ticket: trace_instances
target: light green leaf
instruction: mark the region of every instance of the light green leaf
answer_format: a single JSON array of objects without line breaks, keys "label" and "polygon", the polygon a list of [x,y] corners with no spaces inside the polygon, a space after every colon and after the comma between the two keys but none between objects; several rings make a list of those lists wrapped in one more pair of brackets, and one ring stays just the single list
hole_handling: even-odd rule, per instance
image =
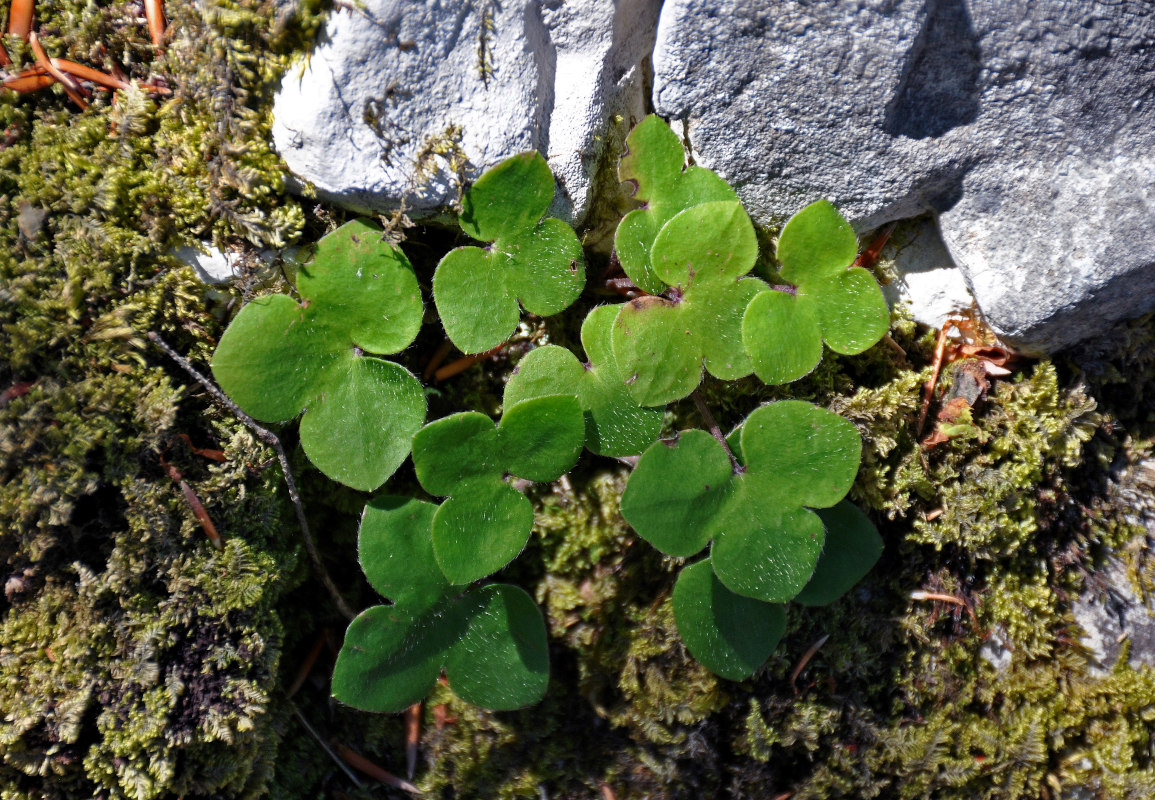
[{"label": "light green leaf", "polygon": [[821,329],[812,303],[800,302],[796,296],[784,291],[773,290],[762,292],[754,297],[744,315],[742,330],[746,346],[751,355],[756,376],[766,384],[774,385],[794,381],[810,373],[821,362],[822,352]]},{"label": "light green leaf", "polygon": [[456,486],[468,479],[492,475],[500,476],[501,468],[497,461],[499,455],[495,425],[489,417],[478,412],[460,412],[430,423],[414,435],[412,445],[414,466],[419,483],[431,494],[442,496],[450,494]]},{"label": "light green leaf", "polygon": [[469,594],[466,615],[469,621],[463,636],[448,653],[446,668],[451,688],[463,699],[481,707],[497,710],[509,710],[533,704],[542,698],[548,685],[549,667],[547,634],[540,611],[526,592],[518,587],[502,584],[491,584]]},{"label": "light green leaf", "polygon": [[580,406],[574,395],[558,395],[536,398],[511,405],[505,410],[498,428],[498,445],[503,455],[507,471],[516,476],[536,482],[545,482],[555,480],[576,464],[584,441],[585,428]]},{"label": "light green leaf", "polygon": [[685,156],[682,144],[666,123],[657,116],[650,115],[635,127],[626,139],[627,153],[619,163],[619,179],[635,186],[634,197],[645,205],[641,208],[630,212],[620,223],[615,236],[615,249],[625,272],[638,287],[652,294],[660,294],[667,288],[651,265],[650,255],[654,240],[665,223],[679,212],[705,202],[720,201],[737,201],[737,195],[725,181],[709,170],[695,166],[684,166]]},{"label": "light green leaf", "polygon": [[504,400],[507,406],[529,398],[558,394],[576,395],[585,416],[585,444],[591,452],[612,457],[633,455],[641,452],[659,436],[664,415],[661,409],[641,408],[633,400],[625,384],[625,378],[618,369],[611,350],[612,327],[619,310],[619,306],[599,306],[590,312],[582,324],[581,339],[589,361],[583,366],[569,350],[552,345],[536,348],[521,360],[506,386]]},{"label": "light green leaf", "polygon": [[313,262],[300,269],[298,282],[304,303],[279,295],[255,300],[244,307],[222,337],[212,361],[214,375],[224,391],[248,414],[262,420],[281,421],[306,411],[301,427],[302,446],[315,465],[328,476],[357,489],[372,490],[386,481],[408,454],[411,436],[424,422],[425,400],[419,381],[404,368],[369,354],[388,354],[409,346],[422,318],[421,296],[411,268],[401,252],[382,240],[380,229],[360,220],[343,226],[319,241]]},{"label": "light green leaf", "polygon": [[804,295],[813,298],[823,337],[828,347],[836,352],[848,355],[855,355],[864,351],[879,341],[889,329],[890,314],[884,300],[880,301],[880,289],[872,275],[863,268],[852,268],[820,283],[807,284]]},{"label": "light green leaf", "polygon": [[431,532],[433,518],[438,506],[411,498],[377,495],[366,505],[362,515],[358,539],[359,561],[368,581],[378,593],[415,613],[423,612],[447,597],[453,589],[435,562]]},{"label": "light green leaf", "polygon": [[332,692],[337,700],[367,711],[399,712],[424,698],[444,668],[452,689],[464,700],[495,710],[513,709],[539,701],[548,683],[548,644],[543,618],[529,596],[518,587],[495,584],[462,591],[449,586],[433,559],[432,525],[434,516],[432,504],[403,498],[376,498],[365,511],[359,541],[362,564],[375,588],[388,591],[395,604],[367,609],[350,624],[334,669]]},{"label": "light green leaf", "polygon": [[786,281],[799,285],[814,279],[832,277],[846,268],[857,257],[857,238],[849,224],[829,201],[821,200],[807,206],[793,216],[784,227],[779,238],[777,256],[782,265],[781,274]]},{"label": "light green leaf", "polygon": [[826,410],[798,401],[779,401],[755,410],[740,427],[738,453],[745,462],[735,469],[720,443],[703,431],[684,431],[674,445],[658,442],[644,452],[622,495],[621,513],[642,537],[670,556],[690,557],[713,539],[712,560],[714,573],[730,591],[768,603],[783,603],[795,596],[810,579],[823,546],[824,530],[821,519],[805,507],[833,505],[848,492],[859,464],[861,444],[856,430],[849,422]]},{"label": "light green leaf", "polygon": [[476,239],[493,242],[488,248],[463,247],[450,251],[439,264],[433,279],[433,296],[448,337],[465,353],[479,353],[492,349],[507,339],[516,327],[519,316],[518,301],[528,312],[546,316],[561,312],[577,298],[585,283],[582,247],[571,227],[557,219],[542,219],[553,196],[553,178],[541,154],[535,152],[513,156],[485,173],[463,196],[462,228]]},{"label": "light green leaf", "polygon": [[880,558],[883,550],[883,542],[872,522],[864,513],[846,499],[831,508],[818,510],[826,531],[826,545],[811,579],[794,600],[802,605],[815,606],[826,605],[842,596],[863,578]]},{"label": "light green leaf", "polygon": [[750,373],[753,367],[742,346],[741,315],[755,295],[768,287],[758,279],[744,276],[754,265],[758,247],[751,222],[736,202],[716,202],[698,205],[674,216],[663,228],[654,243],[651,257],[664,276],[679,279],[673,299],[644,296],[622,306],[612,333],[613,355],[636,403],[643,406],[658,406],[687,396],[701,381],[703,368],[723,380],[733,380]]},{"label": "light green leaf", "polygon": [[748,473],[771,477],[763,491],[782,502],[790,501],[813,508],[828,507],[837,503],[849,490],[857,473],[861,455],[861,438],[853,424],[836,414],[803,401],[787,400],[764,405],[751,414],[742,426],[741,442]]},{"label": "light green leaf", "polygon": [[866,269],[849,266],[856,256],[856,239],[849,225],[828,201],[820,201],[804,208],[788,221],[779,240],[778,251],[782,276],[797,286],[793,294],[776,287],[755,297],[744,314],[742,329],[743,343],[752,360],[754,373],[768,385],[794,381],[809,373],[821,360],[823,339],[834,352],[856,355],[877,343],[889,328],[889,311],[878,284]]},{"label": "light green leaf", "polygon": [[319,383],[320,391],[311,402],[300,426],[301,444],[310,461],[327,476],[355,489],[370,491],[382,485],[396,470],[409,454],[411,438],[424,422],[426,409],[424,392],[418,379],[398,364],[369,356],[349,358],[327,372]]},{"label": "light green leaf", "polygon": [[709,558],[682,569],[673,592],[673,608],[680,635],[693,656],[716,675],[732,680],[741,680],[751,676],[767,659],[785,633],[786,611],[783,605],[765,603],[733,593],[722,584],[714,574]]},{"label": "light green leaf", "polygon": [[414,340],[420,328],[423,312],[420,291],[411,266],[402,252],[383,238],[383,230],[367,220],[359,219],[347,223],[318,241],[313,260],[299,269],[296,287],[312,308],[315,304],[332,326],[348,331],[353,344],[371,353],[388,354],[402,351]]},{"label": "light green leaf", "polygon": [[462,212],[459,221],[466,234],[480,241],[493,241],[504,236],[513,236],[533,227],[546,213],[554,195],[554,179],[544,158],[536,150],[512,156],[485,172],[462,197]]},{"label": "light green leaf", "polygon": [[499,570],[515,558],[527,544],[533,523],[533,507],[529,500],[498,477],[490,476],[466,481],[460,484],[439,508],[433,519],[433,539],[436,561],[445,576],[453,583],[464,584],[483,578]]},{"label": "light green leaf", "polygon": [[584,419],[575,396],[548,396],[524,400],[507,408],[499,426],[477,412],[461,412],[428,425],[413,437],[413,460],[418,479],[428,492],[449,497],[433,518],[434,553],[443,572],[454,583],[465,583],[487,576],[513,559],[524,546],[532,529],[533,515],[531,503],[502,480],[507,475],[542,481],[554,480],[575,464],[583,445]]},{"label": "light green leaf", "polygon": [[[432,688],[441,671],[440,655],[445,645],[460,637],[458,619],[433,620],[426,615],[414,619],[403,607],[378,605],[365,610],[350,624],[333,670],[332,696],[340,702],[370,712],[399,712],[424,698]],[[440,632],[446,641],[438,641],[433,635]]]},{"label": "light green leaf", "polygon": [[689,430],[681,433],[675,442],[657,442],[646,450],[630,477],[621,499],[621,513],[641,536],[664,553],[677,557],[688,557],[698,552],[707,544],[714,519],[727,504],[732,474],[731,464],[724,450],[710,434],[699,430]]},{"label": "light green leaf", "polygon": [[342,355],[334,346],[328,331],[321,326],[306,323],[304,309],[286,295],[271,295],[254,299],[243,307],[222,336],[211,363],[214,378],[229,397],[255,419],[267,421],[283,421],[297,416],[315,393],[315,385],[328,366]]}]

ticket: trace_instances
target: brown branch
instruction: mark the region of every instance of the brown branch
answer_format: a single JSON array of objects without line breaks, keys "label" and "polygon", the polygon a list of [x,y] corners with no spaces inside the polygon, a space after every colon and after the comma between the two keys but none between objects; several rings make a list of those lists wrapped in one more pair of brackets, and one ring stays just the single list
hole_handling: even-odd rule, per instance
[{"label": "brown branch", "polygon": [[257,437],[274,449],[278,457],[287,489],[294,508],[306,548],[320,579],[330,594],[342,615],[351,620],[357,615],[347,604],[324,566],[311,533],[284,448],[276,435],[260,425],[244,412],[213,383],[196,370],[186,358],[178,353],[155,332],[149,331],[148,337],[212,395],[215,399],[255,433]]}]

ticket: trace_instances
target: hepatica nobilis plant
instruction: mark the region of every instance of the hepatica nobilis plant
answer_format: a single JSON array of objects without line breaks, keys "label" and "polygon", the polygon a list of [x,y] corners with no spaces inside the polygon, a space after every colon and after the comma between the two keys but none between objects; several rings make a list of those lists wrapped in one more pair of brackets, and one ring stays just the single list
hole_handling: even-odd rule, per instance
[{"label": "hepatica nobilis plant", "polygon": [[[849,225],[828,202],[813,203],[788,220],[777,243],[780,286],[751,275],[760,253],[754,227],[732,188],[710,170],[686,165],[682,144],[663,121],[650,116],[631,132],[618,174],[641,204],[619,223],[614,247],[624,270],[641,294],[627,303],[596,306],[581,325],[582,354],[551,344],[525,354],[506,385],[500,419],[466,408],[425,425],[424,388],[413,374],[388,358],[412,344],[425,313],[419,284],[406,257],[369,222],[354,221],[325,236],[297,277],[297,294],[259,297],[242,308],[222,338],[211,365],[221,386],[243,410],[261,421],[287,421],[299,416],[303,452],[323,474],[358,490],[376,491],[410,455],[418,482],[440,505],[417,498],[378,494],[364,507],[359,536],[359,560],[371,585],[389,602],[365,610],[350,624],[333,675],[333,695],[344,703],[371,711],[399,711],[420,700],[443,674],[461,698],[491,709],[514,709],[540,700],[548,682],[548,642],[543,617],[526,590],[489,579],[519,555],[532,533],[534,508],[522,491],[528,484],[559,479],[587,449],[593,457],[637,458],[621,499],[621,513],[643,539],[670,556],[688,559],[672,590],[674,617],[690,653],[718,675],[737,681],[751,676],[773,651],[785,628],[787,604],[820,605],[836,600],[862,578],[881,554],[882,542],[870,520],[845,499],[859,467],[861,440],[852,423],[809,403],[785,399],[756,408],[733,432],[685,430],[661,440],[665,406],[693,394],[706,373],[727,381],[754,374],[769,385],[797,380],[820,363],[824,345],[841,354],[860,353],[885,335],[889,315],[876,281],[853,263],[858,245]],[[581,295],[585,273],[582,247],[570,226],[546,216],[556,185],[542,156],[527,152],[486,171],[463,196],[460,227],[479,244],[454,249],[442,259],[432,279],[432,301],[449,339],[467,354],[500,346],[515,330],[522,310],[542,316],[561,313]]]}]

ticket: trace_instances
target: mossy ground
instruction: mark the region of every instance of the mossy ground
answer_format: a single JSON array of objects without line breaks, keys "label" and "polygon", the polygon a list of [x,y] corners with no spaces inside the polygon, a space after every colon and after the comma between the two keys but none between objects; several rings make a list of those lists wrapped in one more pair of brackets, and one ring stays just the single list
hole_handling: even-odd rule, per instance
[{"label": "mossy ground", "polygon": [[[159,57],[126,6],[63,3],[41,7],[37,24],[50,53],[99,66],[113,58],[134,76],[163,75],[176,91],[160,101],[130,91],[79,114],[55,91],[0,100],[0,432],[0,547],[5,593],[0,599],[0,798],[359,797],[384,793],[355,788],[298,721],[400,773],[404,763],[401,722],[331,705],[326,676],[344,623],[311,577],[272,454],[149,345],[146,333],[155,329],[199,363],[205,364],[235,299],[285,282],[255,265],[234,288],[210,290],[166,254],[202,237],[253,257],[257,248],[312,241],[344,215],[289,198],[267,136],[274,80],[316,27],[315,7],[212,0],[167,5],[175,36]],[[426,702],[417,782],[431,797],[597,797],[605,785],[617,797],[745,797],[1056,798],[1077,786],[1106,799],[1155,796],[1155,672],[1121,662],[1103,674],[1081,646],[1070,606],[1108,549],[1128,555],[1136,581],[1151,588],[1151,563],[1122,545],[1137,532],[1112,499],[1109,478],[1147,453],[1155,429],[1155,327],[1149,319],[1123,326],[1079,362],[1026,364],[975,407],[972,433],[924,452],[912,431],[933,342],[901,319],[891,332],[906,356],[882,344],[857,359],[831,358],[800,384],[769,391],[753,380],[707,384],[703,392],[724,426],[762,402],[789,394],[829,406],[858,424],[867,446],[854,497],[877,521],[887,544],[882,562],[854,592],[828,608],[792,610],[788,635],[762,671],[742,684],[717,680],[689,658],[676,633],[668,598],[678,567],[634,536],[616,510],[627,467],[587,458],[564,482],[532,489],[539,518],[530,548],[502,576],[531,588],[548,616],[553,658],[551,688],[539,707],[499,715],[464,706],[443,686]],[[295,466],[329,566],[351,602],[375,603],[355,568],[355,525],[364,496],[327,485],[296,454]],[[434,416],[467,407],[496,412],[504,376],[531,342],[577,343],[582,309],[555,320],[527,322],[513,347],[430,394]],[[415,227],[406,246],[425,278],[453,235]],[[198,495],[227,542],[220,552],[211,547],[166,465],[175,467]],[[404,358],[417,373],[442,339],[434,322]],[[953,594],[972,605],[973,619],[955,605],[910,598],[914,590]],[[291,700],[287,691],[317,641],[323,655]],[[699,424],[689,403],[671,408],[668,428]],[[796,678],[795,665],[823,636],[829,636]],[[389,490],[414,489],[403,469]],[[223,451],[221,462],[191,448]]]}]

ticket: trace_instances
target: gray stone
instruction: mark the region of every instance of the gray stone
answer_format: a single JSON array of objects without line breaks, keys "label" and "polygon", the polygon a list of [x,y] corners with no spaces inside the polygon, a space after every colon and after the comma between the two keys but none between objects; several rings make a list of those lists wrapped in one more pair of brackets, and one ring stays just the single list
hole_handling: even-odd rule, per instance
[{"label": "gray stone", "polygon": [[[1122,653],[1125,642],[1129,643],[1128,665],[1135,669],[1155,667],[1155,598],[1142,596],[1128,573],[1119,560],[1110,559],[1106,566],[1091,575],[1073,605],[1073,615],[1083,631],[1081,639],[1094,658],[1091,672],[1103,676],[1114,668]],[[1155,540],[1155,460],[1148,459],[1129,468],[1111,483],[1109,492],[1115,505],[1130,509],[1129,521],[1146,529],[1146,533],[1130,544],[1131,549],[1140,552],[1151,549]]]},{"label": "gray stone", "polygon": [[305,64],[285,76],[274,107],[274,143],[293,173],[324,198],[358,210],[390,210],[403,201],[416,211],[439,209],[455,201],[461,181],[515,153],[536,149],[546,154],[561,187],[555,211],[579,221],[588,210],[589,188],[601,164],[606,142],[627,132],[630,118],[645,113],[641,62],[651,53],[659,0],[539,0],[462,2],[458,0],[370,0],[341,7],[330,16],[321,40]]},{"label": "gray stone", "polygon": [[1149,1],[1023,0],[787,0],[770,5],[710,0],[668,0],[662,11],[654,57],[654,102],[658,113],[684,121],[695,160],[731,181],[757,221],[777,225],[806,202],[829,197],[861,231],[897,219],[934,211],[950,254],[963,271],[987,320],[1010,341],[1030,350],[1054,350],[1103,329],[1105,323],[1155,308],[1155,96],[1155,15]]}]

